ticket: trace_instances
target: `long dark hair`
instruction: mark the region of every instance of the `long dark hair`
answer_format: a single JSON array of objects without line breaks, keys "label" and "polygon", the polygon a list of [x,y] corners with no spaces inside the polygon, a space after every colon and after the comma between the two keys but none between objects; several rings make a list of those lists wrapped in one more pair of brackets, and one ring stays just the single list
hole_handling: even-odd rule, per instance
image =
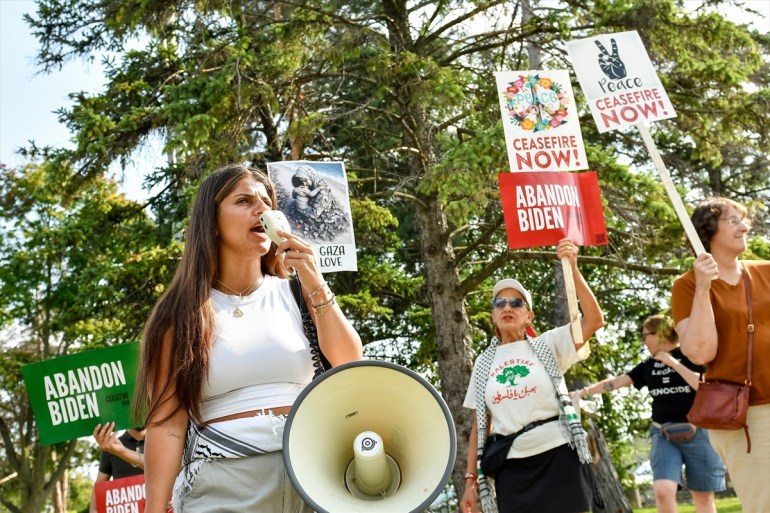
[{"label": "long dark hair", "polygon": [[[275,188],[267,176],[257,169],[241,164],[232,164],[215,170],[200,184],[192,207],[185,245],[180,263],[168,288],[158,301],[145,326],[141,347],[141,360],[133,407],[133,416],[139,423],[155,425],[165,422],[180,408],[185,408],[196,423],[200,423],[201,386],[208,373],[209,357],[212,344],[213,322],[213,311],[210,301],[210,291],[216,279],[219,262],[216,228],[220,203],[235,187],[242,178],[249,177],[264,185],[274,208],[278,208]],[[276,256],[274,248],[261,258],[262,273],[284,278],[288,276],[282,260]],[[162,399],[172,391],[179,402],[177,409],[164,418],[155,420],[153,416],[170,396]],[[161,375],[160,363],[166,336],[170,338],[170,357],[168,375]]]}]

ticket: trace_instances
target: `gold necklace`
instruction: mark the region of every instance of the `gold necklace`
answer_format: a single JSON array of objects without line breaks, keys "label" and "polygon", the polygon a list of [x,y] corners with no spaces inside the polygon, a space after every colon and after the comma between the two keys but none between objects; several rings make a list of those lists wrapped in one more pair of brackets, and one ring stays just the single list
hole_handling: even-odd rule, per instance
[{"label": "gold necklace", "polygon": [[244,296],[250,294],[252,290],[259,287],[258,283],[261,284],[261,281],[264,277],[264,275],[259,275],[252,284],[250,284],[247,288],[240,292],[238,292],[231,288],[221,281],[217,279],[216,282],[226,289],[232,292],[238,296],[237,302],[235,304],[235,308],[233,312],[233,317],[238,318],[243,317],[243,312],[240,308],[240,304],[242,303]]}]

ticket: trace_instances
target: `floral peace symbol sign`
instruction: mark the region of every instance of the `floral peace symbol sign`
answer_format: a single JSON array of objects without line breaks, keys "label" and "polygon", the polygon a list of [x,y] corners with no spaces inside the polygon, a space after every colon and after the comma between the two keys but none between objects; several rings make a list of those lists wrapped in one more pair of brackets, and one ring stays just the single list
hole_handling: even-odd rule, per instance
[{"label": "floral peace symbol sign", "polygon": [[510,122],[524,130],[536,132],[553,129],[566,123],[570,98],[559,84],[546,77],[541,78],[539,74],[532,75],[519,75],[518,79],[509,83],[505,91],[505,104]]}]

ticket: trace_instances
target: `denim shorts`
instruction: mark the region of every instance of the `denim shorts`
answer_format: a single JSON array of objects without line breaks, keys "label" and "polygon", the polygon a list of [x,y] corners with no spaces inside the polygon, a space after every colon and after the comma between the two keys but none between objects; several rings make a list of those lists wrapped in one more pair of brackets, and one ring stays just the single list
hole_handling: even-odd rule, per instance
[{"label": "denim shorts", "polygon": [[684,486],[682,479],[682,466],[685,466],[686,487],[692,491],[707,492],[713,492],[725,490],[725,467],[710,443],[707,430],[698,428],[695,436],[691,441],[682,443],[670,442],[662,436],[659,427],[651,426],[650,431],[651,446],[650,461],[654,480],[670,480]]}]

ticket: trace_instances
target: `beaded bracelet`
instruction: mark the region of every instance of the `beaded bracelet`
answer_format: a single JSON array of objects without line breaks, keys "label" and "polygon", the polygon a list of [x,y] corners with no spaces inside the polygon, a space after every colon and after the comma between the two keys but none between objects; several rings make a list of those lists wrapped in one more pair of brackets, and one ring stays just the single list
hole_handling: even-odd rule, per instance
[{"label": "beaded bracelet", "polygon": [[313,310],[317,317],[322,317],[327,308],[333,304],[336,299],[336,295],[332,292],[332,296],[327,300],[317,305],[311,305]]},{"label": "beaded bracelet", "polygon": [[320,293],[327,284],[327,282],[323,281],[319,287],[312,291],[313,292],[308,293],[307,298],[310,298]]},{"label": "beaded bracelet", "polygon": [[334,303],[336,296],[333,292],[331,296],[328,300],[327,300],[317,305],[313,304],[311,305],[314,311],[317,312],[318,310],[328,306]]}]

